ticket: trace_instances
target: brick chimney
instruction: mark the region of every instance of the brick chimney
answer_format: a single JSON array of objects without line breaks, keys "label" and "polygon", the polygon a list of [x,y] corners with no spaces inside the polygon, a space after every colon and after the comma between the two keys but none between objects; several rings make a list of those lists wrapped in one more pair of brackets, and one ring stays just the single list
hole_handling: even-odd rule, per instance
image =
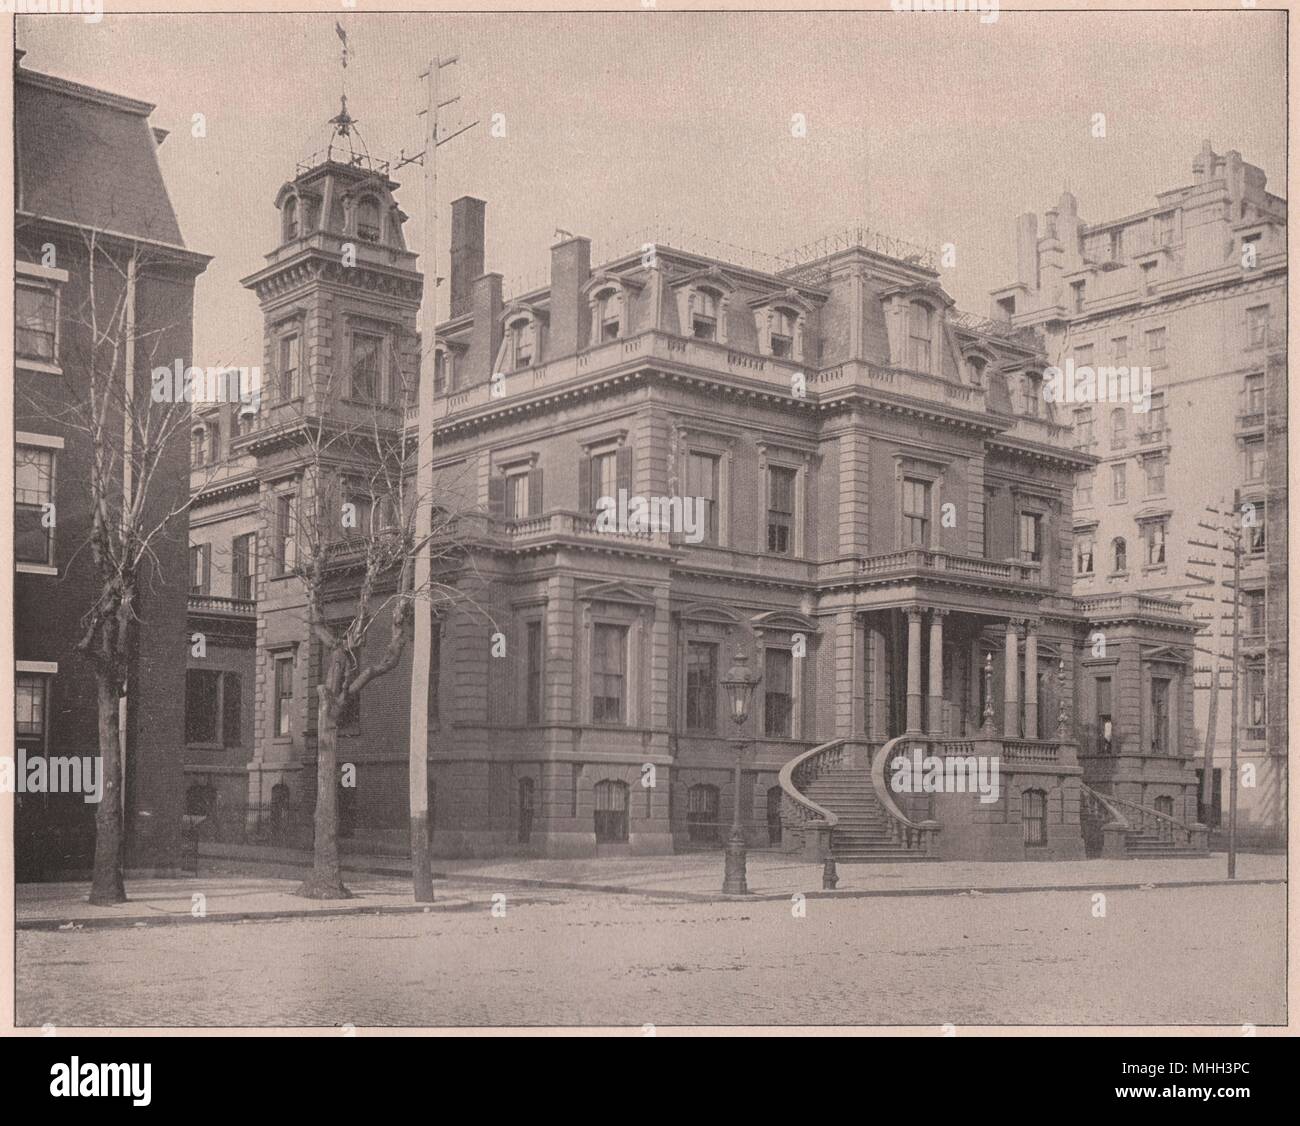
[{"label": "brick chimney", "polygon": [[502,276],[494,272],[475,278],[467,307],[472,314],[472,326],[469,351],[466,357],[470,383],[475,384],[489,380],[502,338],[501,320],[503,312]]},{"label": "brick chimney", "polygon": [[550,355],[554,357],[574,354],[586,343],[589,327],[589,315],[581,290],[590,278],[591,241],[584,237],[571,237],[551,248],[550,307],[549,311],[550,341]]},{"label": "brick chimney", "polygon": [[485,201],[464,195],[452,203],[452,228],[450,258],[450,317],[454,319],[470,311],[474,281],[484,273]]}]

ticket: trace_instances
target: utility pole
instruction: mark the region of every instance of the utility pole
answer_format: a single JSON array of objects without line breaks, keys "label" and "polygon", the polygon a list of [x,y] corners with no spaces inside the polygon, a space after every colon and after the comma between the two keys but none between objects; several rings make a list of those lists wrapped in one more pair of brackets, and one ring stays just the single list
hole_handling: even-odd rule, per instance
[{"label": "utility pole", "polygon": [[[1236,879],[1236,838],[1237,830],[1240,674],[1240,590],[1242,547],[1242,529],[1229,524],[1227,534],[1233,544],[1232,675],[1230,766],[1231,771],[1228,852],[1228,879]],[[1240,489],[1234,492],[1234,512],[1241,514]]]},{"label": "utility pole", "polygon": [[431,559],[433,471],[433,430],[438,281],[437,248],[437,148],[473,126],[466,126],[444,138],[439,137],[438,110],[460,99],[439,100],[439,71],[457,62],[458,56],[432,58],[420,79],[427,81],[427,106],[420,114],[425,117],[424,151],[409,158],[402,155],[397,168],[409,163],[420,163],[424,171],[424,291],[421,309],[421,360],[418,393],[418,435],[415,502],[414,629],[409,720],[409,790],[412,874],[414,902],[433,902],[429,830],[428,787],[428,702],[431,667],[432,624]]}]

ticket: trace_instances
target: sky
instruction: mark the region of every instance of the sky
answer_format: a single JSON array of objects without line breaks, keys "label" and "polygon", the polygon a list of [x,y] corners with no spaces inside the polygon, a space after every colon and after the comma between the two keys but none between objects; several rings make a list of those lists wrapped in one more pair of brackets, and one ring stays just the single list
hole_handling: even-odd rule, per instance
[{"label": "sky", "polygon": [[[1099,222],[1153,206],[1155,193],[1191,183],[1191,163],[1204,139],[1265,169],[1272,192],[1285,197],[1285,23],[1278,11],[1011,13],[988,25],[971,13],[687,13],[638,9],[614,14],[498,14],[112,15],[93,25],[74,17],[20,17],[16,25],[24,66],[157,104],[150,123],[172,131],[158,154],[187,245],[215,257],[195,291],[195,365],[260,364],[262,323],[255,297],[238,285],[279,241],[274,196],[302,158],[324,146],[345,80],[351,114],[372,154],[385,159],[420,150],[425,89],[418,76],[433,55],[460,57],[443,71],[444,131],[478,120],[481,124],[439,149],[438,273],[447,276],[450,201],[466,193],[487,200],[487,269],[504,274],[506,296],[544,283],[557,229],[588,236],[597,262],[656,238],[687,249],[717,249],[704,240],[774,255],[858,223],[956,253],[940,279],[962,309],[988,314],[989,291],[1013,280],[1015,215],[1050,208],[1068,185],[1086,222]],[[422,170],[411,165],[396,173],[408,247],[424,249]],[[336,18],[350,37],[349,66],[342,70]],[[194,114],[204,114],[206,136],[194,136]],[[1094,136],[1095,114],[1105,114],[1105,137]]]}]

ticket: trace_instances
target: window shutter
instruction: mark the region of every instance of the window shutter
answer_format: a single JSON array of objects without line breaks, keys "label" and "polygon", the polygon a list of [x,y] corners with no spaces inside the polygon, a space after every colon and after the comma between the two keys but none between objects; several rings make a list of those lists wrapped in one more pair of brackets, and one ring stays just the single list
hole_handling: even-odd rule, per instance
[{"label": "window shutter", "polygon": [[206,594],[210,593],[210,569],[211,545],[205,545],[200,548],[202,567],[202,593]]},{"label": "window shutter", "polygon": [[506,480],[503,476],[493,475],[489,481],[489,515],[495,519],[503,519],[505,514],[506,494]]},{"label": "window shutter", "polygon": [[224,747],[236,747],[242,744],[241,731],[242,712],[241,681],[239,674],[226,672],[222,688],[222,741]]},{"label": "window shutter", "polygon": [[528,516],[539,516],[543,510],[543,469],[535,468],[528,473]]},{"label": "window shutter", "polygon": [[617,450],[616,468],[617,472],[617,488],[627,491],[630,497],[632,488],[632,456],[633,452],[631,446],[624,446]]},{"label": "window shutter", "polygon": [[578,468],[578,507],[580,512],[584,514],[590,513],[593,509],[591,473],[591,457],[585,454],[579,459]]}]

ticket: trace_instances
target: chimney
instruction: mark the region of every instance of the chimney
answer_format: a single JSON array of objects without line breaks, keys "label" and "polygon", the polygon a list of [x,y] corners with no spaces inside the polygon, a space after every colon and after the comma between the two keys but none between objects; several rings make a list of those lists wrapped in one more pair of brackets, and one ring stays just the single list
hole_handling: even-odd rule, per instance
[{"label": "chimney", "polygon": [[452,203],[452,228],[450,258],[450,317],[454,319],[470,311],[472,291],[475,281],[484,273],[485,201],[464,195]]},{"label": "chimney", "polygon": [[584,237],[571,237],[551,248],[550,308],[549,312],[550,338],[550,354],[555,357],[575,354],[585,343],[589,326],[589,319],[581,291],[590,277],[591,241]]},{"label": "chimney", "polygon": [[469,351],[466,357],[470,383],[475,384],[489,380],[502,339],[501,317],[503,313],[502,276],[496,272],[474,278],[467,306],[472,315],[472,326]]},{"label": "chimney", "polygon": [[1034,290],[1038,289],[1038,222],[1036,213],[1030,212],[1021,214],[1016,221],[1016,240],[1017,262],[1016,280]]}]

